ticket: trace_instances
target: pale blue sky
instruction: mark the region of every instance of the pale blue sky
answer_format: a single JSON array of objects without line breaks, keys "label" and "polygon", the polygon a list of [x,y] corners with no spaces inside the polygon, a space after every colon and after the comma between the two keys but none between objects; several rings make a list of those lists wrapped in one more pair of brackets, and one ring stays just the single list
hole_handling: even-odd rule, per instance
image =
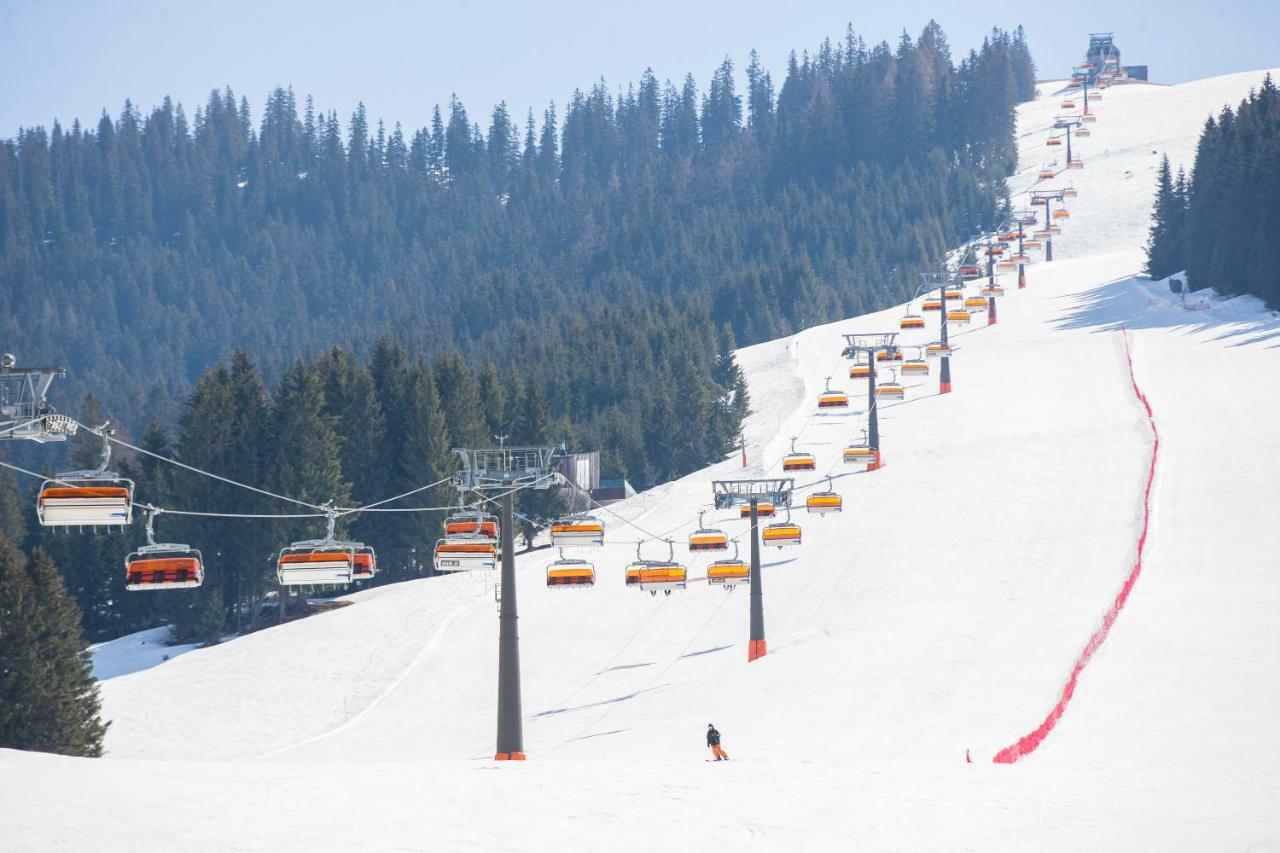
[{"label": "pale blue sky", "polygon": [[362,98],[371,117],[416,127],[428,122],[431,106],[457,92],[474,118],[484,119],[494,103],[504,98],[517,117],[552,100],[562,105],[573,91],[603,77],[614,87],[637,79],[647,65],[661,78],[678,79],[691,70],[701,88],[726,54],[742,69],[753,46],[779,81],[790,49],[814,48],[824,36],[841,37],[848,21],[869,41],[894,40],[905,26],[914,36],[932,16],[944,27],[956,56],[978,44],[989,27],[1024,25],[1042,77],[1064,75],[1083,53],[1089,30],[1114,30],[1126,64],[1149,64],[1154,81],[1171,82],[1280,65],[1280,1],[1240,0],[1212,3],[1077,0],[1006,0],[855,2],[649,0],[638,4],[561,0],[474,3],[313,1],[295,4],[242,0],[211,2],[0,0],[0,137],[12,136],[20,125],[95,121],[104,106],[115,116],[126,96],[145,109],[170,93],[192,113],[214,87],[228,86],[250,99],[256,117],[271,87],[292,84],[299,98],[312,93],[319,107],[336,109],[344,120]]}]

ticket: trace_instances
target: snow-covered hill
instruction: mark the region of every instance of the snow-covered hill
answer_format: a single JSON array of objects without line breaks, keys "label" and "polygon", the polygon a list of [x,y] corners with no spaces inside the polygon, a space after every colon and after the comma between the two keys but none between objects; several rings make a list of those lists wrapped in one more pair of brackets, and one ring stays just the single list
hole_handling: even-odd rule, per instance
[{"label": "snow-covered hill", "polygon": [[[863,409],[865,389],[848,381],[840,347],[843,332],[896,330],[901,308],[843,321],[740,351],[755,410],[747,427],[748,475],[775,475],[793,434],[846,498],[842,515],[806,518],[801,549],[767,552],[764,582],[769,655],[747,665],[747,595],[700,584],[709,557],[690,558],[690,588],[655,599],[622,586],[638,538],[687,536],[710,497],[710,479],[745,474],[736,458],[613,507],[594,590],[548,592],[542,555],[521,559],[519,585],[527,763],[493,763],[497,628],[491,579],[458,575],[354,593],[351,606],[167,660],[128,666],[122,647],[105,684],[109,758],[93,761],[0,751],[0,850],[707,849],[1236,850],[1279,846],[1280,578],[1277,574],[1280,445],[1268,390],[1280,376],[1280,320],[1247,297],[1189,310],[1138,274],[1160,153],[1189,165],[1202,121],[1261,81],[1262,71],[1169,87],[1138,85],[1106,90],[1091,137],[1077,143],[1086,168],[1064,174],[1079,190],[1052,263],[1031,266],[1028,288],[1002,298],[999,323],[958,332],[952,395],[938,396],[936,376],[907,380],[906,400],[882,408],[883,471],[854,474],[839,459],[861,416],[818,414],[814,403],[828,376]],[[1112,629],[1081,674],[1065,713],[1039,749],[1012,766],[991,758],[1042,723],[1133,569],[1155,436],[1132,382],[1149,400],[1160,439],[1144,564]],[[1022,163],[1010,186],[1021,194],[1048,157],[1043,138],[1062,97],[1047,90],[1021,110]],[[714,721],[733,760],[717,769],[704,762],[703,730]],[[737,536],[746,523],[720,512],[715,522]],[[903,334],[906,344],[930,341],[933,330]]]}]

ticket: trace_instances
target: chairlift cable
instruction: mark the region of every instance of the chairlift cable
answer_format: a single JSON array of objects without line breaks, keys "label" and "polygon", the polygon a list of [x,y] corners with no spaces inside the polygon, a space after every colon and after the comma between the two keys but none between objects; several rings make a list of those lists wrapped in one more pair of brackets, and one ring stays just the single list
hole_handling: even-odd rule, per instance
[{"label": "chairlift cable", "polygon": [[347,507],[337,508],[339,515],[344,515],[359,511],[369,511],[384,504],[393,502],[412,495],[441,485],[451,481],[453,477],[446,477],[435,482],[415,488],[398,495],[380,500],[358,507]]},{"label": "chairlift cable", "polygon": [[72,483],[25,469],[7,462],[0,460],[0,466],[42,480],[66,486],[74,486]]},{"label": "chairlift cable", "polygon": [[109,434],[100,428],[89,427],[77,421],[77,425],[107,441],[171,464],[197,474],[269,497],[303,506],[324,512],[323,506],[276,493],[236,481],[220,475],[212,473],[137,446]]},{"label": "chairlift cable", "polygon": [[22,423],[17,423],[7,427],[0,429],[0,438],[12,434],[18,431],[47,419],[48,415],[42,415]]},{"label": "chairlift cable", "polygon": [[177,510],[146,504],[140,503],[136,505],[149,510],[161,512],[166,515],[197,517],[248,519],[281,519],[320,518],[325,517],[325,513],[297,513],[263,514],[241,513],[183,510]]}]

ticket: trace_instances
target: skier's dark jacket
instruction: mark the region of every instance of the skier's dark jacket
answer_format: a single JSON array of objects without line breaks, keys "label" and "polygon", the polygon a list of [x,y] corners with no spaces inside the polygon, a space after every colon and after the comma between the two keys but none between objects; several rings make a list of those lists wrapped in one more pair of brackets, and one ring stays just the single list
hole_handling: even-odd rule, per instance
[{"label": "skier's dark jacket", "polygon": [[706,737],[708,747],[714,746],[720,744],[720,733],[713,727],[708,729]]}]

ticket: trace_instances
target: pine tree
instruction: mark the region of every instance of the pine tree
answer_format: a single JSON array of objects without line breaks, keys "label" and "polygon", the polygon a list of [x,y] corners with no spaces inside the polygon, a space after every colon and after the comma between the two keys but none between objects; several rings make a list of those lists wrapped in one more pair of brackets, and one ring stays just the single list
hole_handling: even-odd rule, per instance
[{"label": "pine tree", "polygon": [[[405,404],[408,419],[403,449],[397,460],[396,468],[389,472],[389,490],[394,494],[448,478],[453,470],[450,438],[436,388],[429,371],[419,364],[411,377]],[[420,573],[430,563],[429,550],[443,528],[438,513],[406,513],[379,543],[393,556],[389,576],[393,579],[403,579]],[[454,498],[448,482],[420,493],[408,505],[436,506],[446,505]]]},{"label": "pine tree", "polygon": [[[270,482],[276,492],[317,505],[332,502],[336,507],[349,504],[349,485],[343,480],[338,436],[325,416],[325,399],[320,377],[315,370],[299,360],[282,378],[271,404],[269,433],[271,444],[268,467]],[[289,525],[299,538],[317,526],[315,522],[300,521]]]},{"label": "pine tree", "polygon": [[30,511],[29,506],[22,503],[19,498],[16,482],[11,472],[6,469],[0,471],[0,535],[16,545],[25,541],[27,529],[26,516]]},{"label": "pine tree", "polygon": [[741,118],[741,99],[735,93],[733,62],[727,57],[713,74],[709,91],[703,102],[701,122],[704,143],[708,149],[724,148],[733,144],[736,140]]},{"label": "pine tree", "polygon": [[438,353],[432,372],[441,406],[445,416],[447,431],[452,441],[459,446],[475,446],[487,444],[492,434],[488,429],[479,389],[472,374],[458,353]]},{"label": "pine tree", "polygon": [[[523,384],[523,393],[519,399],[510,443],[520,445],[550,445],[558,443],[553,436],[552,420],[541,380],[536,375]],[[526,544],[531,545],[536,532],[535,522],[545,522],[565,512],[566,500],[556,488],[545,489],[528,489],[518,494],[519,511],[527,518],[519,522]]]},{"label": "pine tree", "polygon": [[1157,190],[1147,250],[1147,274],[1155,279],[1163,279],[1179,269],[1176,265],[1177,247],[1174,242],[1179,203],[1175,193],[1168,156],[1162,158],[1158,177]]},{"label": "pine tree", "polygon": [[386,436],[386,422],[372,375],[347,351],[334,347],[315,364],[323,387],[325,417],[339,437],[341,467],[344,478],[353,484],[352,498],[359,503],[370,502],[383,496],[385,489],[379,462]]},{"label": "pine tree", "polygon": [[[268,466],[268,481],[273,491],[315,505],[347,506],[350,502],[349,484],[343,480],[340,455],[340,440],[324,413],[325,404],[322,381],[318,372],[299,359],[282,378],[272,400],[268,432],[271,444]],[[326,532],[326,519],[301,519],[279,524],[275,528],[289,541],[321,538]],[[280,586],[281,618],[285,615],[285,596],[289,589]],[[274,580],[274,572],[267,568],[263,573],[268,581]]]},{"label": "pine tree", "polygon": [[1018,102],[1029,101],[1035,97],[1036,68],[1028,47],[1023,26],[1018,24],[1014,32],[1011,47],[1011,58],[1015,82],[1015,92]]},{"label": "pine tree", "polygon": [[[230,373],[225,364],[218,364],[197,382],[181,421],[179,437],[174,448],[175,456],[189,466],[223,476],[235,462],[237,448],[231,434],[235,412]],[[221,617],[212,627],[210,613],[223,613],[222,589],[228,572],[221,548],[206,545],[203,550],[205,578],[202,586],[176,597],[172,614],[175,638],[182,642],[199,642],[216,640],[223,628]],[[244,507],[248,495],[226,484],[185,472],[172,473],[172,508],[201,511],[235,511]],[[235,521],[213,518],[199,518],[184,522],[181,529],[193,543],[222,543],[238,535],[231,526]]]},{"label": "pine tree", "polygon": [[0,747],[34,750],[89,757],[101,756],[107,725],[100,720],[100,701],[89,655],[81,642],[79,610],[66,592],[59,573],[48,557],[37,549],[23,567],[21,557],[8,540],[0,537]]},{"label": "pine tree", "polygon": [[509,429],[507,418],[506,392],[499,377],[497,369],[492,361],[486,360],[481,368],[477,382],[477,391],[484,414],[484,433],[478,439],[479,444],[487,444],[493,441],[493,436],[506,434]]}]

